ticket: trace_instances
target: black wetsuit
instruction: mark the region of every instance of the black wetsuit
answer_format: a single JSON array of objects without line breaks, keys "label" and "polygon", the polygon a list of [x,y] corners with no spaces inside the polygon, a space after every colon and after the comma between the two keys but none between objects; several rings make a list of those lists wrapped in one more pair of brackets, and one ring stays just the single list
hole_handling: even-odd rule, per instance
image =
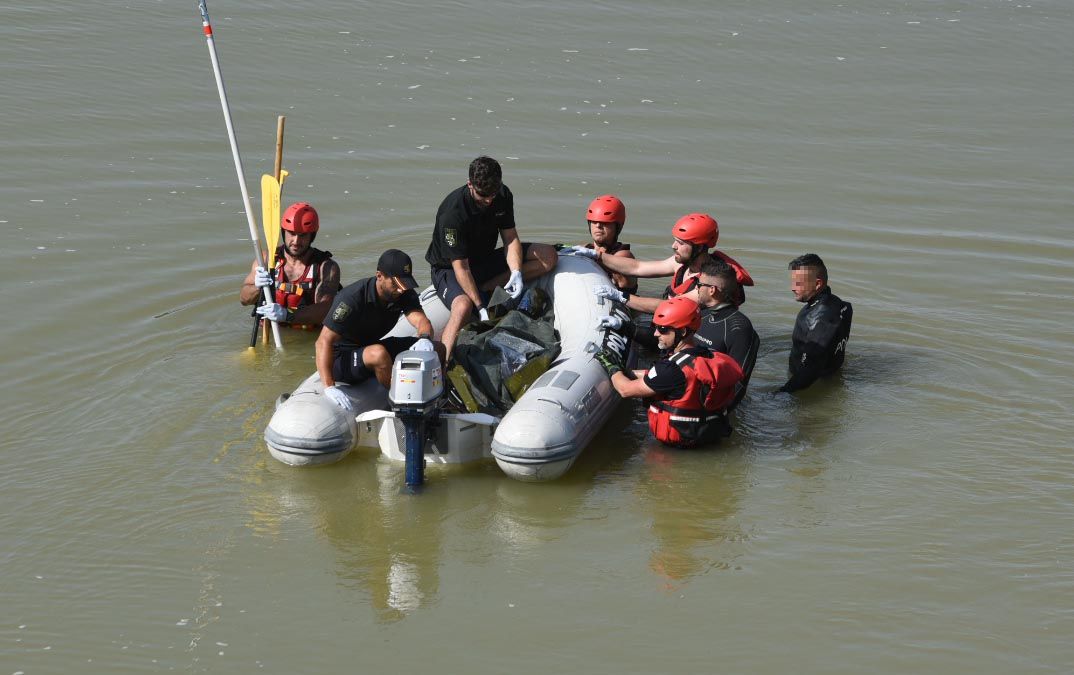
[{"label": "black wetsuit", "polygon": [[840,368],[843,364],[853,316],[852,304],[843,301],[826,287],[822,290],[799,311],[792,336],[792,347],[789,359],[790,378],[779,391],[791,392],[808,387],[820,376],[831,374]]},{"label": "black wetsuit", "polygon": [[743,379],[736,387],[737,391],[731,408],[737,405],[744,395],[758,354],[760,339],[751,322],[736,306],[728,304],[712,308],[704,308],[701,313],[701,325],[694,337],[696,343],[713,351],[729,355],[739,364],[743,371]]}]

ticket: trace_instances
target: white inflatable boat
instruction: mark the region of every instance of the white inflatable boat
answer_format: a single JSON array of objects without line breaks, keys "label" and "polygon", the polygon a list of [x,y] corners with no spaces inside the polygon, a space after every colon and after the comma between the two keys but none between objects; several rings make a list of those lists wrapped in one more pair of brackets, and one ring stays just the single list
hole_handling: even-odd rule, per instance
[{"label": "white inflatable boat", "polygon": [[[545,481],[561,476],[603,426],[620,399],[593,353],[606,346],[628,360],[630,345],[624,330],[618,332],[597,327],[598,318],[613,314],[628,320],[626,308],[595,296],[594,287],[610,283],[607,274],[596,263],[581,257],[561,256],[555,270],[531,283],[547,292],[553,301],[554,325],[562,341],[560,354],[547,370],[525,392],[502,419],[477,413],[442,414],[424,454],[427,463],[458,463],[492,456],[507,475],[523,481]],[[288,396],[282,396],[265,432],[265,440],[274,458],[291,465],[308,465],[335,462],[360,445],[378,447],[388,458],[402,460],[402,426],[389,410],[388,391],[373,379],[356,386],[341,386],[351,398],[356,413],[348,413],[324,398],[319,377],[314,373]],[[419,296],[438,337],[449,312],[430,287]],[[390,335],[413,335],[413,328],[403,318]]]}]

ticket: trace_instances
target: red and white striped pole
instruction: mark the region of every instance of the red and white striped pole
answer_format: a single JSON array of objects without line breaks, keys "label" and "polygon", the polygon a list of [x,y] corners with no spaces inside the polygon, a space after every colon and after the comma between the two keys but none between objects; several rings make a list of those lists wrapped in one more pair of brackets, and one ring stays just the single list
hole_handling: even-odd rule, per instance
[{"label": "red and white striped pole", "polygon": [[[265,257],[261,247],[249,195],[245,181],[243,168],[218,58],[212,29],[205,0],[199,0],[199,7],[202,16],[203,28],[206,38],[221,104],[223,111],[235,167],[240,186],[251,239],[253,243],[257,259],[261,265],[265,266]],[[277,349],[283,349],[278,323],[271,322],[274,342]],[[266,303],[275,302],[270,288],[265,286],[263,290]]]}]

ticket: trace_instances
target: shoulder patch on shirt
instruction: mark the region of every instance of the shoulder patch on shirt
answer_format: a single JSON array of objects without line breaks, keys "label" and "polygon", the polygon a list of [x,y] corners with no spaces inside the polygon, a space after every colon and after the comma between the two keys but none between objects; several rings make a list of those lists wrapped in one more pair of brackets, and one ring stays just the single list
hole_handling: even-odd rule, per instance
[{"label": "shoulder patch on shirt", "polygon": [[351,307],[344,303],[337,304],[337,306],[332,315],[333,320],[339,322],[343,321],[351,312]]},{"label": "shoulder patch on shirt", "polygon": [[454,247],[457,245],[457,229],[445,228],[444,233],[444,237],[445,241],[449,246]]}]

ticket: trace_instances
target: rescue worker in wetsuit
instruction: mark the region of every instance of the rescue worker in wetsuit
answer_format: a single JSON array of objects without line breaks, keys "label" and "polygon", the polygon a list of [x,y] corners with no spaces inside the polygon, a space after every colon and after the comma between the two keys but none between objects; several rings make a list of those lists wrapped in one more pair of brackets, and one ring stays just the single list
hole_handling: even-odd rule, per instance
[{"label": "rescue worker in wetsuit", "polygon": [[668,356],[655,362],[648,371],[635,371],[632,377],[623,372],[616,354],[606,349],[597,352],[595,357],[609,375],[612,385],[623,398],[649,398],[648,418],[650,430],[658,441],[674,447],[691,447],[716,441],[732,433],[726,412],[736,397],[736,386],[744,376],[740,367],[729,355],[713,352],[696,344],[694,338],[701,321],[699,306],[690,298],[678,297],[661,302],[654,313],[652,326],[660,347]]},{"label": "rescue worker in wetsuit", "polygon": [[[325,396],[344,409],[351,410],[353,406],[348,396],[337,386],[337,382],[357,384],[375,376],[383,386],[390,387],[392,367],[396,356],[406,350],[437,351],[442,363],[444,358],[442,345],[432,343],[433,327],[423,310],[415,290],[417,284],[412,275],[412,261],[408,255],[396,249],[388,249],[379,258],[375,276],[359,280],[340,291],[332,305],[316,342],[315,361],[324,389]],[[396,326],[401,315],[417,330],[417,337],[383,337]]]},{"label": "rescue worker in wetsuit", "polygon": [[[631,309],[647,312],[653,312],[663,299],[682,296],[698,302],[696,283],[701,265],[713,258],[722,259],[735,269],[740,286],[753,286],[753,281],[746,269],[731,257],[718,250],[708,251],[716,244],[719,234],[718,223],[711,216],[701,213],[691,213],[680,218],[672,228],[673,242],[673,256],[659,261],[645,261],[618,256],[604,255],[600,251],[581,247],[570,247],[560,253],[585,256],[594,259],[611,272],[646,278],[672,276],[672,281],[665,291],[663,298],[652,298],[624,292],[610,286],[599,286],[596,290],[598,295],[626,304]],[[740,288],[739,296],[734,299],[737,306],[746,299]]]},{"label": "rescue worker in wetsuit", "polygon": [[743,370],[743,379],[737,386],[736,396],[730,408],[734,409],[744,396],[758,353],[760,339],[750,320],[732,300],[739,290],[735,269],[722,260],[712,258],[701,266],[697,286],[701,309],[701,324],[693,339],[698,345],[731,356]]},{"label": "rescue worker in wetsuit", "polygon": [[[425,257],[431,266],[433,286],[451,314],[441,334],[449,360],[460,329],[475,311],[482,320],[487,319],[487,293],[501,285],[513,299],[521,296],[524,282],[552,270],[557,262],[556,250],[552,245],[521,242],[516,231],[512,192],[502,181],[501,165],[492,157],[482,156],[470,162],[468,183],[447,195],[438,208],[433,236]],[[496,249],[497,235],[504,245]]]},{"label": "rescue worker in wetsuit", "polygon": [[340,270],[331,253],[312,247],[319,225],[319,217],[314,208],[305,201],[289,205],[282,218],[281,223],[283,244],[276,251],[276,267],[270,273],[255,260],[240,292],[240,302],[244,305],[255,304],[263,294],[261,289],[266,286],[275,287],[274,302],[259,306],[255,312],[264,318],[297,328],[315,328],[320,325],[340,288]]},{"label": "rescue worker in wetsuit", "polygon": [[805,304],[798,314],[792,335],[792,346],[789,359],[790,379],[777,391],[784,392],[794,392],[808,387],[820,377],[836,372],[843,364],[853,316],[853,306],[833,294],[828,284],[828,272],[820,256],[810,253],[796,258],[789,263],[790,277],[790,288],[797,301]]},{"label": "rescue worker in wetsuit", "polygon": [[[626,213],[624,204],[617,196],[608,194],[596,197],[589,205],[586,216],[591,242],[584,244],[586,248],[598,251],[605,255],[634,258],[633,254],[630,250],[630,244],[618,241],[625,222]],[[636,293],[638,289],[637,278],[612,271],[610,275],[615,287],[630,294]]]}]

